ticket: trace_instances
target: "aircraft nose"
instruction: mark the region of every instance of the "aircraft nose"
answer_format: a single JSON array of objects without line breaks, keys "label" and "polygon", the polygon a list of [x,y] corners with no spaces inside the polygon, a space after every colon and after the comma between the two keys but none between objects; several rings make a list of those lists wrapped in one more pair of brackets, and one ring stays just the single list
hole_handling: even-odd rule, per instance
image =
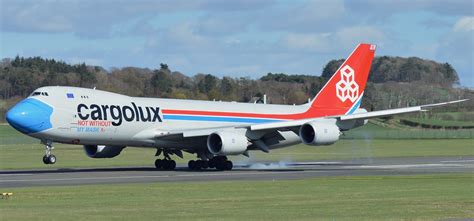
[{"label": "aircraft nose", "polygon": [[52,127],[50,119],[53,109],[52,107],[36,99],[29,98],[24,100],[23,100],[14,106],[7,112],[6,117],[7,122],[13,127],[17,130],[23,133],[29,134],[39,132],[48,129]]}]

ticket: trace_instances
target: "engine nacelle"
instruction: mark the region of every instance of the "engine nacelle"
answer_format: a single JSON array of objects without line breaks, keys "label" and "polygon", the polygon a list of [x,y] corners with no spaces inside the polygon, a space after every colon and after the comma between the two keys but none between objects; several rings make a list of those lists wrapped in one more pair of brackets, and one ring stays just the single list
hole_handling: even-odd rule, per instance
[{"label": "engine nacelle", "polygon": [[118,156],[125,147],[126,146],[114,146],[96,145],[84,145],[84,149],[87,156],[91,158],[114,158],[112,157]]},{"label": "engine nacelle", "polygon": [[246,136],[242,134],[235,133],[223,131],[218,131],[220,132],[215,132],[209,135],[207,139],[207,145],[208,149],[212,154],[217,155],[239,155],[245,152],[249,146],[249,142]]},{"label": "engine nacelle", "polygon": [[339,128],[333,123],[329,122],[312,121],[301,126],[299,132],[300,138],[304,144],[317,146],[322,145],[329,145],[334,143],[339,140],[340,132]]}]

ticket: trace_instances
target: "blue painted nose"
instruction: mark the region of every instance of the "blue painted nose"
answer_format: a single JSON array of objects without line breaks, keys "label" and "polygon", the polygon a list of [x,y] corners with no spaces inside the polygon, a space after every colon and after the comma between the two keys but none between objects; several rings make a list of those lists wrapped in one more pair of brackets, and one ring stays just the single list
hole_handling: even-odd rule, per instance
[{"label": "blue painted nose", "polygon": [[17,104],[8,111],[6,115],[6,119],[9,124],[17,130],[25,134],[36,133],[47,129],[52,128],[50,118],[53,111],[52,107],[36,99],[30,98],[23,100]]}]

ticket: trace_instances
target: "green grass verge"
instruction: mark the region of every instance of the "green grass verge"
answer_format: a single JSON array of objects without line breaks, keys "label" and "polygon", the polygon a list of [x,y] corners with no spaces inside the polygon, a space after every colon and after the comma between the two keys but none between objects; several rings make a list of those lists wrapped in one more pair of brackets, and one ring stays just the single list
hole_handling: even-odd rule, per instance
[{"label": "green grass verge", "polygon": [[[258,151],[252,151],[250,159],[240,156],[231,158],[236,161],[260,160],[271,161],[307,161],[327,159],[341,159],[383,157],[437,156],[453,156],[474,155],[474,139],[425,139],[395,140],[362,139],[352,140],[345,139],[329,146],[316,147],[303,145],[297,145],[292,147],[274,150],[269,154]],[[127,148],[117,157],[110,159],[91,159],[86,156],[81,146],[73,145],[56,144],[54,153],[58,158],[58,162],[54,165],[44,165],[40,159],[44,154],[44,146],[40,144],[38,140],[29,137],[18,132],[7,125],[0,125],[0,169],[62,168],[93,167],[142,166],[152,166],[155,159],[155,149],[139,148]],[[369,124],[364,127],[355,129],[354,133],[370,134],[381,133],[396,138],[392,133],[416,133],[416,131],[403,131],[391,128],[386,128],[373,124]],[[185,159],[177,159],[178,163],[184,163],[196,157],[185,153]]]},{"label": "green grass verge", "polygon": [[[260,151],[250,151],[251,159],[242,156],[231,157],[235,162],[252,160],[267,161],[310,161],[326,159],[330,160],[337,159],[354,159],[378,157],[404,157],[427,156],[474,156],[474,140],[470,139],[452,139],[450,140],[342,140],[332,145],[328,146],[316,147],[304,145],[297,145],[292,147],[273,150],[268,154]],[[44,165],[41,159],[44,154],[44,147],[40,144],[8,144],[6,145],[0,145],[0,169],[57,168],[98,167],[135,166],[152,166],[155,159],[155,150],[144,148],[126,148],[119,156],[109,159],[92,159],[86,156],[81,146],[57,144],[54,153],[58,159],[57,163],[53,165]],[[195,159],[195,155],[185,154],[185,159],[181,159],[174,157],[180,163],[185,163],[190,159]]]},{"label": "green grass verge", "polygon": [[431,111],[429,112],[425,112],[421,114],[415,114],[415,116],[418,115],[420,119],[421,118],[429,118],[450,120],[459,121],[469,121],[474,124],[474,118],[471,117],[474,116],[474,111],[451,112],[447,112],[441,111],[440,112],[436,111]]},{"label": "green grass verge", "polygon": [[33,143],[38,143],[39,141],[35,139],[20,133],[7,124],[0,124],[0,144],[8,144],[12,143],[14,144]]},{"label": "green grass verge", "polygon": [[474,122],[464,121],[445,120],[439,119],[434,119],[416,118],[402,118],[400,119],[404,119],[421,124],[431,125],[438,126],[446,127],[455,126],[461,127],[464,126],[474,126]]},{"label": "green grass verge", "polygon": [[373,139],[474,139],[474,129],[423,129],[420,127],[411,127],[407,125],[400,123],[398,119],[394,119],[389,121],[377,120],[371,120],[367,125],[344,132],[344,136],[341,136],[341,139],[364,139],[368,138]]},{"label": "green grass verge", "polygon": [[8,189],[15,194],[8,200],[0,200],[0,215],[3,220],[209,220],[402,220],[426,220],[464,218],[474,218],[474,174],[458,174],[452,175],[381,176],[359,177],[341,177],[319,178],[302,180],[244,181],[230,182],[226,181],[210,182],[135,184],[97,185],[91,186],[43,187]]}]

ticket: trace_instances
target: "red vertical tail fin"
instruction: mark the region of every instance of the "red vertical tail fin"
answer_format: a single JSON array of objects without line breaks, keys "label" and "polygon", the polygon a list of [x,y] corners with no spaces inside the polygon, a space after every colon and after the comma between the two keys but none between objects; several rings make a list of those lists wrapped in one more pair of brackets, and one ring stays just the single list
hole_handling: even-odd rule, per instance
[{"label": "red vertical tail fin", "polygon": [[310,116],[315,117],[350,114],[354,112],[360,105],[368,77],[372,61],[375,53],[376,45],[370,44],[359,44],[355,49],[333,75],[313,100],[310,107],[306,113]]}]

